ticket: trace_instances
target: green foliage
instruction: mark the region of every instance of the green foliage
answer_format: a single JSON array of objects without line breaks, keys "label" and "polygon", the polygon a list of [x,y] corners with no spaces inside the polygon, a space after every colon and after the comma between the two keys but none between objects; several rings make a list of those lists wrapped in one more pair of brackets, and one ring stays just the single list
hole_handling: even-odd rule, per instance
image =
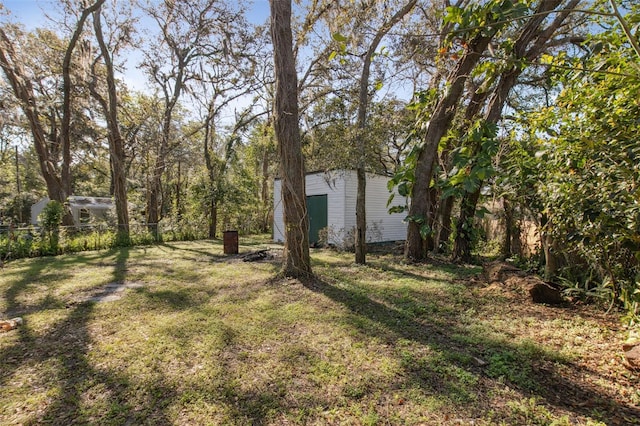
[{"label": "green foliage", "polygon": [[457,38],[468,40],[478,35],[488,35],[493,34],[507,25],[509,20],[518,17],[524,16],[528,10],[527,6],[522,2],[513,2],[510,0],[494,0],[487,2],[473,2],[465,7],[451,6],[447,7],[444,19],[445,24],[455,24],[458,31],[450,31],[447,37],[450,42]]},{"label": "green foliage", "polygon": [[0,197],[0,223],[22,224],[30,222],[31,206],[38,200],[32,193],[22,193],[14,196],[12,195],[8,195],[4,197]]},{"label": "green foliage", "polygon": [[499,145],[497,138],[497,126],[493,123],[489,123],[483,120],[478,120],[469,130],[462,144],[452,150],[452,167],[447,176],[439,184],[442,188],[442,197],[459,196],[466,192],[470,193],[476,191],[488,179],[494,175],[495,171],[493,161],[497,153]]},{"label": "green foliage", "polygon": [[52,200],[47,203],[40,215],[40,220],[46,236],[40,248],[40,253],[46,255],[57,254],[59,249],[58,243],[59,245],[60,232],[59,228],[63,218],[64,212],[64,206],[59,201]]},{"label": "green foliage", "polygon": [[620,34],[613,30],[592,41],[592,54],[576,66],[612,72],[606,73],[574,71],[562,73],[559,78],[563,86],[554,106],[528,115],[529,135],[522,137],[520,145],[513,144],[503,165],[508,177],[501,179],[505,192],[518,195],[521,201],[538,214],[549,218],[544,230],[554,237],[570,267],[564,271],[565,282],[579,282],[569,286],[574,293],[580,289],[585,295],[601,295],[626,310],[630,322],[637,321],[640,312],[640,205],[638,196],[640,185],[640,147],[636,139],[640,131],[640,103],[640,76],[637,72],[637,60]]},{"label": "green foliage", "polygon": [[50,231],[54,230],[58,228],[62,222],[64,211],[64,206],[59,202],[54,200],[50,200],[44,208],[40,216],[41,223],[44,229]]},{"label": "green foliage", "polygon": [[148,227],[143,225],[131,225],[129,238],[124,241],[115,228],[104,225],[89,226],[80,228],[70,227],[60,227],[55,231],[49,232],[43,228],[39,230],[33,227],[16,229],[6,233],[0,234],[0,259],[14,259],[54,255],[65,253],[110,249],[118,247],[151,245],[159,243],[175,241],[189,241],[207,238],[205,227],[186,219],[179,221],[168,220],[160,225],[157,233],[151,232]]},{"label": "green foliage", "polygon": [[[412,102],[407,106],[407,110],[415,112],[415,116],[413,126],[406,136],[406,146],[408,151],[401,165],[396,169],[394,174],[388,182],[388,188],[390,192],[396,187],[399,195],[407,197],[411,197],[414,184],[415,184],[415,170],[419,156],[422,150],[422,146],[423,142],[422,138],[423,128],[428,122],[429,117],[426,116],[426,111],[435,104],[438,98],[438,93],[434,88],[416,93]],[[391,193],[387,205],[388,207],[393,200],[395,194]],[[397,212],[397,208],[392,208],[389,213]]]}]

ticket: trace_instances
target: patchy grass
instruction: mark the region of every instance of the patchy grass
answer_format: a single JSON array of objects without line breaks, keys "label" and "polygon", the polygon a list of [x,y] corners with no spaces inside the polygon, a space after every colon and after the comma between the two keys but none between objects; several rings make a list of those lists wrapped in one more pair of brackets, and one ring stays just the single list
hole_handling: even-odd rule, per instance
[{"label": "patchy grass", "polygon": [[[554,308],[531,304],[518,295],[487,293],[482,283],[469,278],[479,270],[449,265],[407,265],[394,255],[372,254],[368,266],[353,266],[351,255],[313,250],[313,266],[318,278],[311,283],[274,279],[277,263],[247,263],[223,255],[221,242],[203,241],[14,261],[0,271],[0,317],[23,316],[25,325],[0,337],[0,424],[180,424],[274,424],[475,424],[584,425],[640,423],[638,378],[622,367],[618,350],[623,333],[616,318],[582,307]],[[85,301],[110,283],[137,283],[118,300],[107,302]],[[241,252],[266,247],[268,240],[242,240]]]}]

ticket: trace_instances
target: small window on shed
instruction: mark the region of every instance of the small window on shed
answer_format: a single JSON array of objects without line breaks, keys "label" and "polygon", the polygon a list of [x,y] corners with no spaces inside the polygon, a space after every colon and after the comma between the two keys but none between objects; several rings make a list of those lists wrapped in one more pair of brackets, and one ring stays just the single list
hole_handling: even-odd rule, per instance
[{"label": "small window on shed", "polygon": [[90,214],[89,210],[85,208],[81,208],[79,211],[79,221],[82,225],[83,224],[89,223],[90,219]]}]

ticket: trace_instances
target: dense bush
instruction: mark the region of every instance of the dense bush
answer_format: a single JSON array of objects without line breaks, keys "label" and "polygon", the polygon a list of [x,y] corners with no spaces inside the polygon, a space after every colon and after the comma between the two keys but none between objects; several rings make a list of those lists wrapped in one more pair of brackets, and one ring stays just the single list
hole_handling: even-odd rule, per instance
[{"label": "dense bush", "polygon": [[554,105],[526,116],[524,121],[530,132],[512,147],[505,171],[511,176],[502,180],[511,184],[511,193],[518,195],[521,203],[542,218],[542,230],[553,242],[552,250],[560,258],[558,276],[574,293],[603,297],[625,309],[630,322],[637,321],[640,314],[640,150],[638,139],[640,132],[640,78],[632,75],[639,58],[632,55],[623,37],[611,32],[594,41],[594,53],[587,61],[586,68],[602,70],[610,73],[573,71],[563,74],[561,89]]}]

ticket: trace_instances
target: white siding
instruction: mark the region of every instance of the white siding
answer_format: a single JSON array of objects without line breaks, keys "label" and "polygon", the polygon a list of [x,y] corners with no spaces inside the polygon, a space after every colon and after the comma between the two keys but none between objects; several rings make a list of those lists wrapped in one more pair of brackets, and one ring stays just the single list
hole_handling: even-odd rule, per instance
[{"label": "white siding", "polygon": [[[306,195],[327,195],[328,211],[327,217],[330,230],[329,235],[329,242],[333,244],[340,244],[348,234],[355,229],[356,221],[355,213],[357,189],[357,177],[355,171],[347,170],[340,170],[327,173],[308,174],[305,180],[306,188]],[[386,204],[390,194],[387,188],[388,177],[375,175],[367,175],[366,203],[368,227],[367,238],[368,242],[394,241],[406,239],[406,224],[402,221],[407,214],[403,213],[389,214]],[[284,238],[283,210],[281,198],[281,179],[276,179],[274,186],[274,228],[273,235],[274,241],[283,242]],[[404,204],[405,200],[396,194],[392,205]]]},{"label": "white siding", "polygon": [[39,223],[38,217],[48,203],[50,201],[48,197],[44,197],[36,203],[32,205],[31,210],[31,224],[34,225],[38,225]]},{"label": "white siding", "polygon": [[[366,194],[367,234],[367,239],[369,242],[392,241],[406,240],[407,225],[404,221],[407,212],[389,214],[387,204],[390,194],[387,186],[389,178],[377,175],[367,175]],[[390,206],[404,205],[407,201],[396,193]]]},{"label": "white siding", "polygon": [[356,215],[357,189],[357,175],[355,171],[345,171],[345,208],[344,212],[345,220],[345,229],[351,230],[355,230],[356,224]]},{"label": "white siding", "polygon": [[[404,221],[405,213],[388,214],[387,202],[390,194],[387,188],[388,178],[384,176],[367,174],[366,191],[367,242],[399,241],[406,239],[406,224]],[[356,225],[356,217],[357,177],[356,172],[352,171],[346,177],[345,203],[346,207],[345,212],[345,220],[349,229],[354,229]],[[400,196],[396,193],[392,205],[403,205],[405,202],[405,198]]]}]

